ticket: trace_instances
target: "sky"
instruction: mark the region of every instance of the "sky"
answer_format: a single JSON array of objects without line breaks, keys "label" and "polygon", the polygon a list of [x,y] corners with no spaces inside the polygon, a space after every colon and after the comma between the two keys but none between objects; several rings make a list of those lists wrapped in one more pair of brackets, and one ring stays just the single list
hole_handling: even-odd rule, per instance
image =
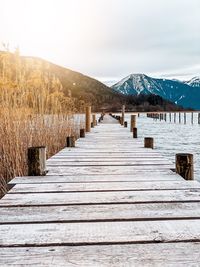
[{"label": "sky", "polygon": [[200,0],[0,0],[0,44],[8,43],[12,52],[18,46],[22,55],[35,56],[40,57],[55,63],[98,79],[109,84],[113,83],[132,73],[144,73],[153,77],[176,78],[183,80],[187,80],[194,76],[200,76]]}]

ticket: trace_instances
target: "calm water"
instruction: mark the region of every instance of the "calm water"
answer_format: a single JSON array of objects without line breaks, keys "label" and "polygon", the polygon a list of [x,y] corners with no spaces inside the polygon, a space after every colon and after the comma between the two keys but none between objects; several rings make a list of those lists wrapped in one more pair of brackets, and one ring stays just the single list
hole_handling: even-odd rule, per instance
[{"label": "calm water", "polygon": [[[194,155],[194,159],[195,179],[198,179],[200,182],[200,124],[198,124],[198,114],[194,112],[194,124],[191,123],[191,114],[187,112],[187,124],[183,124],[183,115],[181,113],[182,123],[179,123],[179,116],[177,112],[176,119],[177,123],[174,123],[174,117],[172,116],[172,122],[169,121],[169,114],[167,114],[167,122],[163,121],[155,120],[146,117],[146,114],[140,114],[140,116],[137,120],[138,136],[139,138],[150,137],[154,137],[155,149],[159,151],[163,156],[169,159],[175,164],[175,153],[191,153]],[[125,118],[130,124],[130,114],[126,114]]]}]

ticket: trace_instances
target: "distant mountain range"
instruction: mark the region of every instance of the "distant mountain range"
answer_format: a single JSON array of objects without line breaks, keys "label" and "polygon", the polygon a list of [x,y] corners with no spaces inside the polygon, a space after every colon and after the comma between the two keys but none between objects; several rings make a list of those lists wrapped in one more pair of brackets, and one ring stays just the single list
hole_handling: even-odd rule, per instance
[{"label": "distant mountain range", "polygon": [[111,88],[115,90],[115,91],[124,95],[128,95],[153,94],[161,96],[163,98],[171,101],[186,108],[200,109],[200,77],[195,77],[188,81],[182,82],[177,80],[163,79],[153,78],[148,76],[144,74],[131,74],[112,86]]}]

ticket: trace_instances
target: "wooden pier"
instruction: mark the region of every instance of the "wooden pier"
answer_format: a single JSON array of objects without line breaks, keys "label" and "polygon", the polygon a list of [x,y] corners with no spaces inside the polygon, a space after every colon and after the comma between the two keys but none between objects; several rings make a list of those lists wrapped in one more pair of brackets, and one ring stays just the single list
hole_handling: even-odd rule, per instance
[{"label": "wooden pier", "polygon": [[172,171],[176,166],[162,157],[155,149],[145,148],[143,141],[139,138],[134,138],[129,128],[124,128],[113,118],[106,115],[101,123],[76,142],[76,147],[65,148],[47,161],[48,174],[43,176],[16,177],[9,184],[14,187],[0,201],[0,266],[83,266],[87,267],[106,266],[129,266],[200,266],[200,184],[196,181],[187,181]]}]

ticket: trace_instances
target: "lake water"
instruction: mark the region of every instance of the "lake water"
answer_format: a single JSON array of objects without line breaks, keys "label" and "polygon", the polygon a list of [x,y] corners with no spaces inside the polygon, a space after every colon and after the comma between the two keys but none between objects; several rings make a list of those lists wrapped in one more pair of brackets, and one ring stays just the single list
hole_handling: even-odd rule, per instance
[{"label": "lake water", "polygon": [[[169,114],[167,114],[167,121],[162,120],[162,121],[146,117],[146,114],[140,114],[140,118],[137,118],[138,138],[150,137],[154,137],[155,149],[161,153],[165,157],[171,160],[175,165],[175,153],[192,153],[194,156],[194,171],[195,179],[200,180],[200,124],[198,124],[198,113],[193,113],[194,122],[192,125],[191,120],[191,113],[186,113],[187,122],[188,123],[184,124],[184,113],[181,114],[181,119],[182,123],[179,123],[179,115],[177,112],[176,117],[176,123],[174,123],[174,117],[172,113],[171,118],[172,122],[170,122]],[[130,114],[126,114],[125,118],[128,122],[128,126],[130,127]]]}]

